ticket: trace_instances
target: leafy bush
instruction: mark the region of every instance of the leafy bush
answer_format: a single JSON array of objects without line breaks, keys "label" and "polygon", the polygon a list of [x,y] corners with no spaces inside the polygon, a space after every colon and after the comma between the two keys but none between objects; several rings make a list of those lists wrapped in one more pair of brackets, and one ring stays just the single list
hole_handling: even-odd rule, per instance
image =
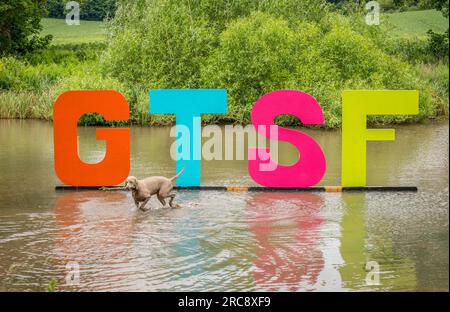
[{"label": "leafy bush", "polygon": [[195,88],[200,86],[200,64],[219,43],[219,35],[226,25],[237,18],[250,15],[252,11],[259,9],[270,12],[276,16],[282,16],[293,23],[300,19],[321,19],[326,11],[325,2],[314,0],[271,0],[267,1],[253,0],[234,1],[216,0],[197,0],[189,1],[167,0],[141,0],[132,2],[126,1],[121,1],[116,13],[116,17],[108,26],[113,36],[104,59],[104,65],[108,73],[125,82],[138,83],[145,87],[162,88]]},{"label": "leafy bush", "polygon": [[[434,115],[434,108],[427,87],[409,65],[387,54],[354,30],[346,19],[335,17],[330,30],[325,32],[315,23],[311,22],[300,23],[296,28],[290,28],[286,22],[262,13],[257,13],[250,17],[239,20],[221,34],[220,47],[213,52],[202,68],[202,79],[207,87],[216,88],[226,88],[229,93],[229,113],[227,117],[240,123],[248,123],[250,111],[254,102],[259,96],[276,89],[298,89],[310,93],[318,100],[325,112],[326,126],[335,127],[340,126],[340,92],[345,89],[421,89],[421,113]],[[284,116],[278,119],[281,124],[295,125],[299,122],[292,117]],[[395,120],[387,117],[371,119],[375,122],[386,119]],[[400,117],[404,121],[410,117]]]},{"label": "leafy bush", "polygon": [[[212,48],[213,37],[212,32],[206,25],[206,21],[199,19],[193,19],[188,7],[189,2],[179,3],[176,1],[137,1],[132,3],[128,2],[119,8],[116,18],[112,26],[114,37],[103,60],[106,71],[123,82],[133,85],[137,83],[144,87],[151,88],[195,88],[199,86],[199,76],[200,60],[208,55]],[[143,4],[146,8],[140,8]]]},{"label": "leafy bush", "polygon": [[[204,123],[225,122],[248,123],[251,109],[255,100],[262,95],[276,89],[297,89],[305,91],[316,97],[324,109],[327,127],[339,127],[341,113],[340,94],[343,89],[419,89],[421,93],[421,116],[436,116],[436,107],[433,103],[429,83],[421,80],[418,72],[399,56],[388,54],[381,42],[386,39],[384,31],[379,29],[375,31],[359,20],[359,15],[347,17],[331,12],[325,2],[304,0],[261,1],[245,0],[245,7],[230,1],[205,0],[185,1],[163,0],[152,1],[142,0],[134,2],[121,2],[115,18],[109,26],[112,36],[103,60],[103,72],[116,78],[129,88],[213,88],[227,88],[229,95],[229,111],[227,115],[217,115],[205,116]],[[380,117],[372,118],[371,122],[414,120],[418,117]],[[282,125],[299,125],[298,119],[291,116],[281,116],[276,120]]]},{"label": "leafy bush", "polygon": [[32,66],[26,62],[12,57],[0,59],[0,90],[28,91],[44,89],[54,84],[58,79],[66,73],[67,69],[55,64],[40,64],[36,66]]},{"label": "leafy bush", "polygon": [[104,45],[100,44],[85,44],[81,45],[72,45],[54,46],[18,57],[8,57],[0,58],[0,90],[30,91],[35,90],[47,89],[64,77],[71,75],[73,71],[77,71],[79,67],[88,65],[93,67],[97,66],[98,55],[100,50]]},{"label": "leafy bush", "polygon": [[[281,19],[277,19],[263,13],[257,13],[249,17],[239,20],[229,26],[220,36],[220,45],[206,60],[202,69],[202,81],[207,88],[226,88],[229,94],[229,112],[227,118],[239,123],[249,123],[249,114],[255,100],[260,96],[268,92],[278,89],[291,89],[300,83],[300,79],[307,83],[312,77],[311,68],[305,67],[300,77],[296,77],[297,69],[301,63],[306,63],[315,57],[312,53],[305,56],[303,52],[309,49],[308,44],[316,38],[320,30],[312,24],[302,24],[299,28],[306,40],[298,41],[299,37],[289,26],[287,22]],[[306,91],[307,85],[303,84],[302,88]],[[314,53],[318,51],[308,50]]]},{"label": "leafy bush", "polygon": [[430,29],[427,33],[429,37],[428,36],[428,41],[427,52],[437,59],[442,60],[448,60],[449,54],[449,33],[448,29],[447,32],[443,34],[436,33],[431,30]]}]

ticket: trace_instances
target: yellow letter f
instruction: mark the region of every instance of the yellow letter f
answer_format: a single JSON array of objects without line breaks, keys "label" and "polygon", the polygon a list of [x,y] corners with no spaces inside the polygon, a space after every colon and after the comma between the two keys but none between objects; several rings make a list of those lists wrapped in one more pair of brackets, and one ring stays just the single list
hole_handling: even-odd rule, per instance
[{"label": "yellow letter f", "polygon": [[384,90],[380,91],[360,90],[346,90],[342,94],[342,186],[353,187],[366,186],[366,141],[380,140],[378,141],[395,140],[395,129],[367,129],[367,115],[413,115],[418,114],[419,106],[419,95],[418,91],[408,91],[404,90],[398,91]]}]

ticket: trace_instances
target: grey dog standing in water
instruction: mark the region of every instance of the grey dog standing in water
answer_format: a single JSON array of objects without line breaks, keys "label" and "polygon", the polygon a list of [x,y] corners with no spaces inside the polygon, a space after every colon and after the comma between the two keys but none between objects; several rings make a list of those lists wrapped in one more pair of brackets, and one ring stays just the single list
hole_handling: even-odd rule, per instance
[{"label": "grey dog standing in water", "polygon": [[172,193],[173,186],[172,181],[178,177],[183,173],[185,168],[183,168],[180,172],[170,179],[162,176],[156,176],[150,177],[140,180],[133,176],[127,177],[125,184],[125,189],[131,191],[134,200],[137,208],[144,211],[149,209],[143,209],[152,196],[156,194],[157,197],[163,206],[167,205],[165,199],[169,198],[169,205],[172,209],[177,207],[172,204],[176,194]]}]

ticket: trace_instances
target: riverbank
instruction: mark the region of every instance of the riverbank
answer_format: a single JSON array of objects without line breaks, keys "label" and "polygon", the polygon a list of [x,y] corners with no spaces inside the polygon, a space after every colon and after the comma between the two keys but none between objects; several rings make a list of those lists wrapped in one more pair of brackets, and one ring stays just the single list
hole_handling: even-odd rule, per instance
[{"label": "riverbank", "polygon": [[[98,55],[103,46],[99,44],[89,44],[74,46],[69,45],[55,47],[49,52],[43,52],[50,61],[35,64],[15,59],[0,59],[0,70],[3,65],[3,70],[1,74],[3,85],[10,84],[6,89],[0,90],[0,118],[7,119],[33,119],[52,120],[52,110],[53,104],[59,95],[67,90],[88,89],[112,89],[123,93],[129,102],[131,112],[129,124],[155,126],[173,125],[175,120],[173,115],[156,115],[148,113],[148,89],[127,86],[112,78],[105,77],[97,66],[98,62]],[[420,75],[422,82],[426,87],[421,95],[420,112],[418,116],[371,116],[368,121],[373,124],[389,124],[422,122],[427,120],[442,119],[447,119],[449,115],[448,104],[448,65],[443,63],[435,64],[420,64],[414,65],[414,70]],[[339,128],[341,123],[339,91],[336,91],[335,98],[336,104],[332,106],[328,105],[323,105],[326,121],[325,128]],[[241,119],[227,115],[205,115],[202,120],[204,124],[247,124],[248,118]],[[86,114],[80,121],[80,125],[108,125],[101,116],[94,114]],[[278,123],[285,126],[296,126],[299,122],[294,118],[286,118]],[[229,111],[233,112],[237,109],[230,102]],[[64,60],[52,62],[60,58],[64,54]],[[5,67],[8,72],[5,79]],[[248,103],[250,107],[254,103]]]},{"label": "riverbank", "polygon": [[[249,113],[255,99],[269,90],[281,88],[294,88],[304,90],[317,98],[324,111],[326,122],[324,128],[340,128],[341,122],[340,92],[345,89],[367,88],[382,89],[416,89],[420,91],[420,114],[416,116],[372,116],[368,122],[376,124],[410,123],[449,117],[448,92],[449,84],[448,59],[438,59],[428,56],[426,35],[422,31],[428,26],[437,31],[442,30],[444,18],[434,11],[413,12],[395,13],[384,19],[393,30],[390,39],[383,43],[383,50],[376,54],[376,65],[366,64],[365,58],[373,55],[364,50],[356,51],[354,55],[342,55],[330,56],[337,48],[331,45],[325,50],[316,50],[330,59],[330,63],[321,63],[316,66],[314,62],[300,63],[288,73],[280,73],[286,78],[273,76],[284,63],[277,59],[268,62],[274,64],[274,71],[258,74],[261,69],[255,69],[255,73],[246,78],[246,72],[234,73],[233,68],[245,65],[229,66],[216,57],[205,60],[200,74],[217,77],[193,83],[194,88],[226,87],[229,93],[229,113],[224,115],[204,115],[203,124],[249,124]],[[44,19],[42,23],[44,27],[43,34],[54,34],[53,45],[45,50],[19,57],[0,57],[0,118],[52,120],[52,107],[57,97],[66,90],[89,89],[113,89],[125,94],[131,109],[130,124],[156,126],[173,125],[174,117],[170,115],[149,115],[148,110],[148,89],[162,87],[153,83],[148,86],[127,75],[109,70],[111,51],[107,51],[110,43],[106,41],[106,27],[104,23],[82,21],[80,27],[65,25],[64,20]],[[244,20],[234,29],[227,30],[227,39],[243,32],[240,28],[251,27],[261,21],[283,28],[283,32],[290,31],[279,21],[262,15],[252,20]],[[98,114],[86,114],[80,121],[80,125],[109,125]],[[367,49],[359,41],[365,38],[355,32],[351,41],[342,43],[353,45],[355,49]],[[286,126],[297,126],[300,122],[295,118],[283,116],[278,119],[278,124]],[[228,44],[233,44],[234,40],[220,45],[216,54],[223,58],[236,57],[227,54]],[[227,78],[216,76],[219,67],[224,70],[224,75],[235,77],[238,88],[234,88],[234,82]],[[344,31],[340,30],[326,35],[334,40],[346,40],[338,36]],[[407,26],[420,16],[420,26],[412,29]],[[291,81],[292,71],[299,72],[293,76],[305,75],[305,79]],[[307,36],[317,36],[311,23]],[[395,58],[391,65],[383,65],[390,58]],[[399,66],[393,73],[387,72],[393,66]],[[356,70],[350,70],[348,65],[353,62]],[[348,62],[339,63],[341,59],[349,57]],[[286,49],[290,49],[290,42],[286,42]],[[280,32],[286,37],[292,34]],[[345,27],[338,23],[335,27]],[[235,37],[241,42],[244,38]],[[261,80],[268,75],[267,81]],[[367,80],[366,75],[372,76]]]}]

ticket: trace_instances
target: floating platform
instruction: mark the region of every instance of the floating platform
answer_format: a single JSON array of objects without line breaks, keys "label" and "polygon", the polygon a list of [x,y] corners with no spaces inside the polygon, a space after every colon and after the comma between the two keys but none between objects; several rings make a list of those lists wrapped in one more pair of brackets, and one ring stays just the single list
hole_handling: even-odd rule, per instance
[{"label": "floating platform", "polygon": [[[324,186],[300,188],[295,187],[289,188],[276,187],[244,186],[204,186],[188,187],[174,186],[174,190],[183,191],[218,191],[241,192],[417,192],[418,188],[415,186],[377,186],[355,187],[329,186]],[[109,187],[91,186],[76,187],[72,186],[59,185],[54,187],[56,191],[97,191],[101,190],[106,191],[117,191],[124,190],[123,187],[113,186]]]}]

